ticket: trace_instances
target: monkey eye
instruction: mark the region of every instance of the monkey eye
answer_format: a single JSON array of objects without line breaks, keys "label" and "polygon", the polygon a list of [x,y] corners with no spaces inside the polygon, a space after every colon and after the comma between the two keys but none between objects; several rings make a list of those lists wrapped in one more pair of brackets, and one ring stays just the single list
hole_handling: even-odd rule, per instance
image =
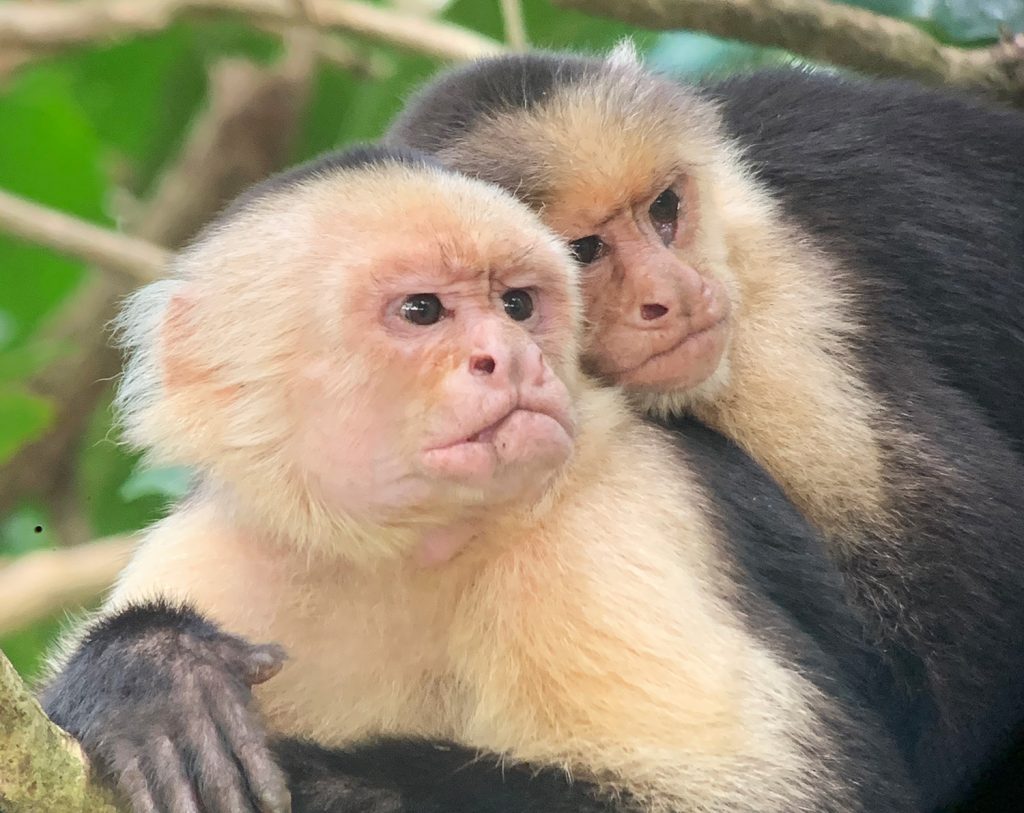
[{"label": "monkey eye", "polygon": [[589,265],[604,255],[605,245],[598,235],[591,235],[576,240],[569,243],[569,248],[575,259],[581,265]]},{"label": "monkey eye", "polygon": [[532,297],[527,291],[519,289],[514,289],[505,292],[502,296],[505,311],[512,320],[519,321],[524,321],[530,318],[534,310],[534,303]]},{"label": "monkey eye", "polygon": [[437,295],[426,293],[419,293],[407,297],[400,307],[402,317],[412,324],[424,326],[437,323],[444,315],[444,309]]},{"label": "monkey eye", "polygon": [[663,191],[653,202],[649,208],[649,213],[651,217],[652,221],[655,225],[672,224],[678,219],[680,200],[677,194],[670,188]]}]

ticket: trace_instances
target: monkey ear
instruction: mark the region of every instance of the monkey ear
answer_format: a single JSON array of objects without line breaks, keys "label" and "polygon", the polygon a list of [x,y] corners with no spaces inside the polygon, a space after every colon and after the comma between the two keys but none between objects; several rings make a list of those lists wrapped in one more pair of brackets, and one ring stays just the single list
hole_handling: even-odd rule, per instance
[{"label": "monkey ear", "polygon": [[163,385],[170,392],[179,392],[209,383],[211,376],[211,370],[208,364],[204,363],[199,352],[199,340],[196,334],[197,303],[194,295],[187,290],[180,290],[173,293],[165,308],[159,334],[160,338],[160,366]]}]

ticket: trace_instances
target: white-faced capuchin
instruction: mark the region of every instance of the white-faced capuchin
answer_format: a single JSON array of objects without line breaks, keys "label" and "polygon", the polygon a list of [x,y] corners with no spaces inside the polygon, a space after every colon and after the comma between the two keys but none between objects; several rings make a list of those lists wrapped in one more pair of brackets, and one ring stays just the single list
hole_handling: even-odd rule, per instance
[{"label": "white-faced capuchin", "polygon": [[[812,530],[759,469],[725,438],[697,425],[676,437],[633,416],[620,390],[597,385],[578,371],[581,307],[570,253],[528,208],[495,186],[456,174],[410,152],[368,148],[322,160],[267,182],[245,196],[174,260],[172,277],[142,289],[128,302],[119,326],[130,355],[118,400],[128,437],[158,459],[192,466],[200,475],[196,492],[151,530],[121,578],[100,620],[92,624],[42,698],[49,715],[79,738],[99,769],[138,813],[288,810],[290,804],[275,757],[290,779],[295,811],[749,811],[914,811],[916,792],[879,712],[876,669],[857,620],[843,603],[841,577]],[[264,726],[276,735],[311,740],[266,746]]]},{"label": "white-faced capuchin", "polygon": [[689,87],[647,71],[625,47],[606,60],[539,54],[485,60],[447,73],[418,95],[394,124],[387,141],[428,151],[453,168],[499,184],[533,206],[571,246],[580,268],[589,329],[581,347],[586,368],[629,389],[648,414],[671,425],[686,412],[735,440],[778,479],[789,496],[827,537],[854,601],[903,690],[890,714],[931,809],[962,797],[1024,720],[1024,400],[1024,116],[899,82],[869,82],[804,71],[770,71],[703,87]]}]

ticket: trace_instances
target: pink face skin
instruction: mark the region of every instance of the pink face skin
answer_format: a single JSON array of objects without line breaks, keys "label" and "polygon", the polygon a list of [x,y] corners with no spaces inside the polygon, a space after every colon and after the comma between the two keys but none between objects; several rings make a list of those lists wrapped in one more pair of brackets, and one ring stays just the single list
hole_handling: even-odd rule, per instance
[{"label": "pink face skin", "polygon": [[545,250],[509,266],[493,259],[463,256],[455,269],[446,250],[430,261],[418,256],[414,266],[399,256],[374,263],[362,290],[349,292],[346,299],[359,305],[344,316],[343,347],[353,347],[366,374],[361,385],[348,391],[330,386],[339,377],[334,360],[322,358],[307,370],[304,396],[309,418],[303,434],[304,459],[329,502],[356,516],[395,518],[441,516],[445,521],[425,533],[419,560],[432,565],[449,559],[472,534],[472,521],[483,507],[535,499],[571,454],[576,425],[569,391],[547,359],[572,342],[568,281],[544,265]]},{"label": "pink face skin", "polygon": [[587,317],[593,326],[585,350],[586,361],[601,375],[628,388],[652,391],[690,390],[704,382],[717,370],[727,346],[730,303],[724,284],[690,260],[698,218],[697,195],[693,182],[683,177],[665,187],[665,181],[623,209],[611,212],[581,201],[562,201],[545,219],[560,232],[575,236],[571,244],[579,259]]}]

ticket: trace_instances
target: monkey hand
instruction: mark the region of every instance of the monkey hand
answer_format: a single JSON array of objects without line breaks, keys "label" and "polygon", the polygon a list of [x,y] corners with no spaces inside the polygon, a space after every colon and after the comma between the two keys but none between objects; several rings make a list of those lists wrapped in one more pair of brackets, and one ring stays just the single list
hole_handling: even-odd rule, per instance
[{"label": "monkey hand", "polygon": [[223,632],[191,609],[162,602],[132,605],[93,626],[64,667],[42,693],[42,704],[52,719],[79,740],[95,771],[124,797],[133,813],[290,813],[291,802],[284,775],[275,763],[259,716],[253,708],[251,687],[272,678],[282,667],[286,654],[277,644],[255,645]]}]

